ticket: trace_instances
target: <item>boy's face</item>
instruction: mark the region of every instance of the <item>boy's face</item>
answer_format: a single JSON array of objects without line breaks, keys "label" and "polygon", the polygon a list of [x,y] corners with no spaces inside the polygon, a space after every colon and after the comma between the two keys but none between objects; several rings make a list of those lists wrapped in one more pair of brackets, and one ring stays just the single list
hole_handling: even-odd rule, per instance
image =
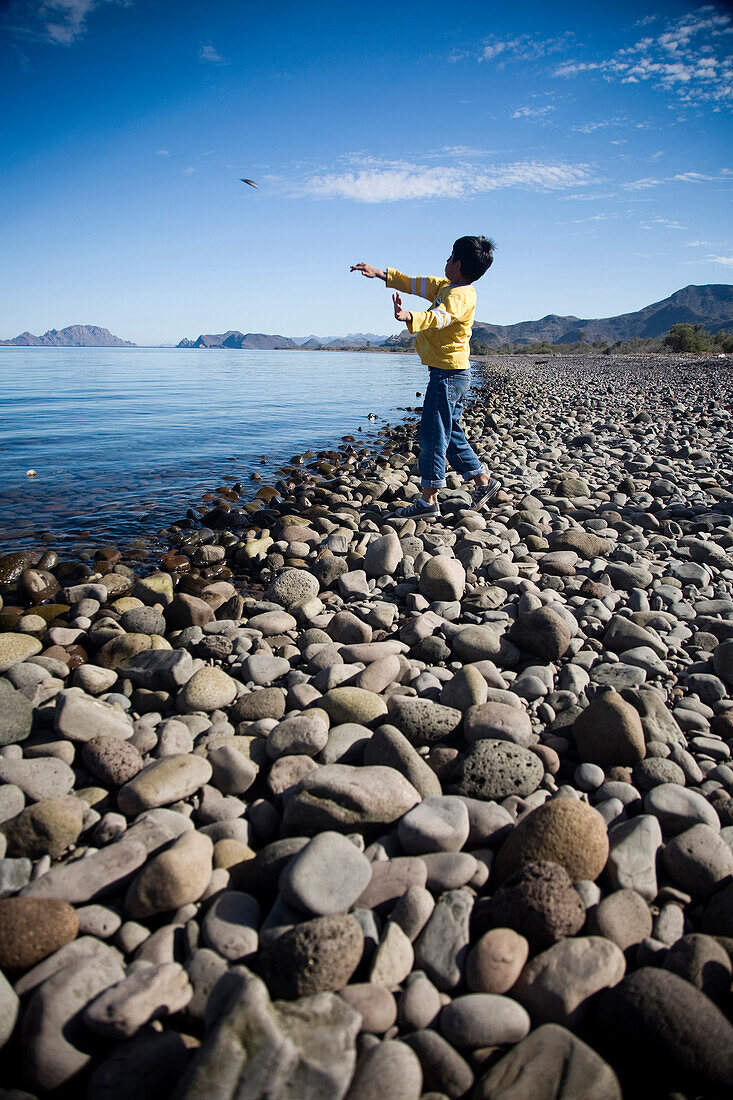
[{"label": "boy's face", "polygon": [[461,277],[461,266],[460,261],[456,261],[452,252],[451,255],[446,262],[445,267],[445,276],[451,281],[457,277]]}]

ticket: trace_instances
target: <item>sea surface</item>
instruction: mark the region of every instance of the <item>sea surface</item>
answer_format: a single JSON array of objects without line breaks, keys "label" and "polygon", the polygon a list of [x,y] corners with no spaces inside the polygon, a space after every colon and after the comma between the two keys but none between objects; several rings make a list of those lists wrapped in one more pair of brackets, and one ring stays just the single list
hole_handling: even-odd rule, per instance
[{"label": "sea surface", "polygon": [[251,472],[260,472],[264,481],[277,479],[277,469],[302,450],[336,447],[345,433],[367,442],[379,427],[402,420],[418,404],[427,383],[427,371],[413,354],[246,350],[39,348],[0,347],[0,550],[37,546],[41,537],[47,545],[76,550],[148,536],[185,514],[187,508],[201,504],[203,493],[241,480],[253,496],[259,485],[249,480]]}]

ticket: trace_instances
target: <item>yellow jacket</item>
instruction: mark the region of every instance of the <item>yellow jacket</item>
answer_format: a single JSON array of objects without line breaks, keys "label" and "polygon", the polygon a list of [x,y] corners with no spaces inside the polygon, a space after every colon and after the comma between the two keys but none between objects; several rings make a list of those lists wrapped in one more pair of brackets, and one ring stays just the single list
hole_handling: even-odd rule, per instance
[{"label": "yellow jacket", "polygon": [[421,296],[432,302],[427,311],[412,312],[412,321],[408,326],[409,331],[417,334],[416,349],[423,363],[428,366],[449,370],[463,370],[469,367],[469,345],[476,306],[476,294],[472,285],[456,286],[450,284],[447,278],[419,277],[409,277],[392,268],[388,268],[386,285],[403,293]]}]

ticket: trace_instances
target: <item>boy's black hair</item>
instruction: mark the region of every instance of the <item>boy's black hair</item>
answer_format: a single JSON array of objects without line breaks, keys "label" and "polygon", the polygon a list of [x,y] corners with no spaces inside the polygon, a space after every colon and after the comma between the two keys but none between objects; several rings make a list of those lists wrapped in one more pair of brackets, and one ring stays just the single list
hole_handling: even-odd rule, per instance
[{"label": "boy's black hair", "polygon": [[453,257],[455,261],[460,261],[462,277],[471,283],[476,281],[486,272],[493,262],[493,253],[495,246],[494,241],[482,236],[464,236],[455,241],[453,248]]}]

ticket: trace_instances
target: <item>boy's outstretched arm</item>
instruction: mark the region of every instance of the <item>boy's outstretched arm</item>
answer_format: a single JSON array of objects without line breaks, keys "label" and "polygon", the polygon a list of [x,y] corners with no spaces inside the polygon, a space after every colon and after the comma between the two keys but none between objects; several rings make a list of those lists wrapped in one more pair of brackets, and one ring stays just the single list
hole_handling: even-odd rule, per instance
[{"label": "boy's outstretched arm", "polygon": [[387,279],[387,275],[386,272],[369,264],[361,262],[350,267],[350,272],[359,271],[364,277],[371,278],[378,278],[386,283]]}]

